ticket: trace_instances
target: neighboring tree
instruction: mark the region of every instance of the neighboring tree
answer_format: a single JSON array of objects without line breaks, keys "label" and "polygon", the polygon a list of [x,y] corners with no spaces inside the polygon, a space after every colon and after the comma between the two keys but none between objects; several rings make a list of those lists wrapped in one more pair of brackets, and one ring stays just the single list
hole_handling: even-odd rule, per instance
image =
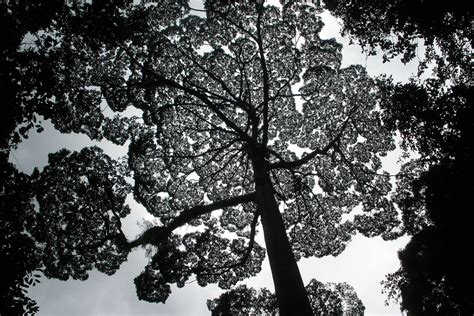
[{"label": "neighboring tree", "polygon": [[[306,287],[312,310],[314,315],[351,315],[355,316],[364,314],[365,307],[352,287],[346,283],[330,283],[324,284],[313,279]],[[261,289],[257,291],[244,285],[242,285],[222,294],[219,298],[212,300],[208,300],[207,304],[213,315],[234,315],[238,314],[255,315],[276,315],[278,311],[277,301],[275,295],[265,288]]]},{"label": "neighboring tree", "polygon": [[[404,231],[413,236],[406,248],[400,252],[401,268],[395,273],[388,276],[385,285],[391,299],[401,297],[402,309],[412,315],[457,315],[472,314],[474,306],[474,263],[466,251],[473,239],[469,233],[473,217],[465,205],[469,205],[469,194],[473,191],[472,142],[473,129],[472,116],[472,46],[474,41],[472,23],[472,8],[465,1],[453,1],[441,4],[425,1],[341,1],[325,0],[326,8],[343,20],[343,31],[374,53],[382,49],[385,62],[398,55],[403,55],[402,61],[407,62],[417,57],[422,71],[430,62],[434,62],[434,76],[424,82],[413,80],[407,84],[394,84],[389,80],[383,80],[381,92],[387,96],[381,104],[387,126],[400,133],[402,137],[402,148],[408,152],[415,152],[421,156],[403,166],[398,181],[396,199],[402,213]],[[418,51],[422,46],[426,49],[425,56],[418,56]]]},{"label": "neighboring tree", "polygon": [[[260,271],[265,251],[254,239],[261,222],[280,314],[312,315],[311,306],[296,263],[301,257],[339,255],[355,233],[391,238],[398,223],[397,213],[387,196],[391,188],[388,174],[381,170],[381,157],[394,148],[392,133],[384,126],[378,106],[379,88],[360,65],[341,68],[341,46],[333,40],[323,40],[318,36],[322,23],[314,7],[292,3],[281,9],[248,2],[209,8],[207,20],[191,15],[186,1],[162,0],[151,6],[126,6],[104,17],[101,27],[92,27],[101,15],[93,6],[74,7],[66,11],[53,25],[37,35],[36,46],[27,50],[21,68],[22,90],[17,97],[17,103],[50,120],[59,131],[83,133],[94,139],[108,139],[116,144],[129,146],[128,159],[115,162],[96,147],[86,148],[79,152],[62,151],[50,155],[50,165],[30,177],[37,209],[34,222],[25,229],[41,249],[41,265],[47,277],[85,279],[92,267],[111,275],[134,247],[151,245],[156,250],[146,268],[135,280],[138,298],[152,302],[165,302],[170,293],[170,283],[182,287],[193,275],[201,287],[214,282],[226,290]],[[156,217],[156,223],[135,240],[128,241],[121,229],[121,219],[130,213],[124,199],[130,190],[127,177],[132,178],[134,198]],[[142,118],[119,114],[132,106],[143,111]],[[104,114],[106,108],[117,115],[113,118]],[[357,207],[359,214],[344,218]],[[295,146],[304,150],[301,154],[294,153]]]},{"label": "neighboring tree", "polygon": [[[11,1],[1,1],[0,6],[0,26],[2,30],[0,37],[0,86],[2,90],[2,105],[0,119],[0,150],[7,151],[16,146],[22,139],[28,137],[28,133],[31,128],[42,130],[41,122],[38,121],[38,114],[49,118],[48,107],[44,108],[39,104],[25,104],[24,100],[18,99],[24,91],[30,91],[24,81],[30,74],[21,73],[21,65],[25,63],[36,64],[44,62],[45,56],[39,56],[31,53],[31,49],[35,46],[33,33],[46,29],[77,10],[87,9],[80,19],[90,27],[106,29],[102,22],[113,22],[109,20],[121,9],[131,2],[130,0],[111,0],[93,1],[91,5],[62,0],[35,1],[13,0]],[[40,79],[43,83],[41,87],[45,89],[50,81],[46,74],[39,74],[45,76]],[[53,36],[49,41],[50,46],[56,42]],[[51,57],[50,63],[54,62]]]},{"label": "neighboring tree", "polygon": [[[324,0],[325,6],[335,15],[343,19],[343,32],[349,35],[362,46],[369,49],[371,53],[376,54],[379,47],[384,54],[384,59],[388,60],[398,55],[403,55],[402,61],[407,62],[417,57],[420,62],[420,70],[425,69],[429,62],[435,61],[435,73],[442,81],[455,78],[462,71],[471,70],[471,53],[474,40],[472,24],[472,7],[467,1],[455,0],[447,2],[437,2],[418,0],[383,1],[379,0],[358,1],[350,0]],[[424,47],[426,49],[423,57],[420,53]]]},{"label": "neighboring tree", "polygon": [[31,223],[35,212],[30,201],[33,195],[33,191],[30,184],[29,177],[16,170],[14,166],[7,161],[8,155],[0,153],[0,218],[2,224],[0,230],[0,259],[2,263],[2,282],[0,282],[0,315],[21,315],[25,312],[33,313],[38,310],[35,302],[26,296],[28,286],[35,284],[39,276],[32,273],[39,269],[39,255],[33,238],[23,228]]},{"label": "neighboring tree", "polygon": [[[81,9],[75,5],[65,5],[65,0],[35,1],[20,1],[1,1],[0,6],[0,24],[2,30],[0,44],[0,83],[2,102],[0,117],[0,214],[1,222],[0,233],[1,243],[0,258],[5,271],[0,288],[0,315],[19,315],[25,313],[33,313],[39,309],[34,302],[26,296],[27,288],[39,282],[39,276],[35,271],[40,271],[43,264],[42,251],[29,231],[36,223],[35,206],[35,189],[30,176],[17,170],[8,162],[9,154],[23,138],[27,138],[30,130],[35,127],[40,133],[42,128],[39,114],[46,118],[56,117],[56,123],[61,121],[60,113],[65,111],[49,108],[39,98],[35,102],[25,102],[24,95],[44,92],[49,89],[48,84],[52,82],[49,73],[35,73],[35,65],[43,64],[44,68],[54,66],[54,56],[47,57],[34,53],[34,33],[48,28],[73,10]],[[84,16],[91,18],[100,15],[112,16],[121,7],[119,1],[95,1]],[[24,73],[26,63],[31,66],[30,72]],[[36,78],[35,84],[31,85],[32,78]],[[61,129],[66,133],[72,129]]]},{"label": "neighboring tree", "polygon": [[473,87],[457,85],[443,92],[437,89],[437,85],[429,86],[430,80],[424,87],[413,83],[392,86],[388,94],[392,97],[383,107],[387,108],[386,117],[388,124],[399,130],[403,138],[403,147],[407,150],[414,150],[420,154],[419,158],[404,165],[398,183],[396,200],[401,210],[405,231],[413,236],[406,248],[400,251],[401,269],[390,275],[384,283],[390,298],[401,298],[401,307],[411,315],[429,314],[434,315],[465,315],[474,313],[474,260],[465,249],[474,241],[471,233],[474,217],[468,206],[474,187],[472,180],[474,175],[472,138],[474,134],[473,111]]},{"label": "neighboring tree", "polygon": [[277,301],[275,295],[265,288],[263,288],[257,291],[253,288],[249,288],[245,285],[240,285],[226,292],[225,292],[215,299],[206,301],[208,308],[212,313],[212,315],[221,315],[244,314],[274,314],[278,309]]},{"label": "neighboring tree", "polygon": [[2,105],[0,119],[0,150],[5,151],[20,141],[20,132],[15,130],[17,126],[23,123],[30,128],[35,125],[27,110],[17,104],[16,100],[16,96],[21,87],[17,84],[21,76],[17,68],[23,46],[22,42],[26,34],[35,32],[44,27],[48,26],[55,15],[60,11],[61,7],[60,2],[53,1],[9,1],[0,3],[0,26],[2,30],[0,37],[0,86],[2,89]]}]

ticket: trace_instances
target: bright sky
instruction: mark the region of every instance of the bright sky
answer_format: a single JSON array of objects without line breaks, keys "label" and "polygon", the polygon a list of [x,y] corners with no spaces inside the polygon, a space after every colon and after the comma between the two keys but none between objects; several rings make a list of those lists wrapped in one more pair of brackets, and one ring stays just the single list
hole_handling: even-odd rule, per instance
[{"label": "bright sky", "polygon": [[[87,281],[64,281],[42,279],[41,283],[30,290],[30,296],[37,301],[40,308],[40,315],[210,315],[205,304],[207,299],[215,298],[223,291],[214,285],[201,288],[195,283],[190,284],[181,289],[174,288],[166,304],[154,304],[139,301],[136,296],[133,281],[147,263],[143,248],[131,252],[128,260],[115,275],[109,277],[94,270]],[[405,245],[408,239],[404,238],[386,243],[380,238],[367,238],[356,235],[344,252],[337,257],[327,257],[320,259],[304,259],[298,263],[305,283],[314,278],[324,282],[347,282],[353,286],[366,307],[366,315],[402,315],[397,305],[384,306],[385,295],[381,294],[381,282],[386,274],[395,271],[398,267],[397,251]],[[35,166],[42,167],[47,163],[47,154],[63,148],[78,150],[86,146],[95,145],[87,137],[80,135],[62,135],[55,132],[47,121],[44,133],[38,134],[32,133],[29,139],[22,143],[12,157],[12,161],[20,165],[24,172],[30,173]],[[395,61],[384,65],[379,56],[366,57],[358,46],[348,46],[348,40],[339,36],[340,23],[325,12],[322,16],[326,25],[322,32],[322,37],[327,38],[334,37],[344,44],[343,55],[343,66],[356,63],[366,66],[370,74],[375,75],[386,73],[390,74],[398,81],[405,81],[416,73],[416,64],[405,65]],[[141,231],[137,224],[148,213],[130,197],[127,201],[131,204],[133,216],[129,216],[125,221],[124,226],[130,238],[134,237]],[[265,287],[274,290],[268,261],[265,259],[263,272],[245,282],[256,288]],[[99,144],[114,158],[124,155],[128,149],[106,142]],[[384,166],[392,173],[396,173],[398,154],[394,153],[385,158]],[[198,0],[193,0],[191,6],[197,8],[203,8]]]}]

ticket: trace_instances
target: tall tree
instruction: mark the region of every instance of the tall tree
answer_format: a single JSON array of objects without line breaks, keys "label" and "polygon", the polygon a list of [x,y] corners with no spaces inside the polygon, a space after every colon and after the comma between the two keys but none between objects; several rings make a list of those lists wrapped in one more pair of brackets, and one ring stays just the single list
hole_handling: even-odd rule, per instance
[{"label": "tall tree", "polygon": [[[381,170],[381,157],[394,148],[392,133],[383,125],[378,108],[378,87],[361,66],[341,67],[341,46],[333,40],[324,40],[317,36],[323,25],[314,7],[292,3],[281,9],[248,2],[209,8],[207,20],[192,15],[186,1],[164,0],[150,6],[128,6],[109,15],[103,28],[92,28],[83,19],[100,15],[83,15],[93,7],[74,8],[51,28],[38,35],[36,46],[30,53],[38,58],[22,67],[25,88],[18,99],[52,121],[59,131],[84,133],[95,139],[105,138],[119,145],[130,144],[127,161],[114,161],[97,148],[86,148],[79,152],[61,151],[51,155],[49,166],[31,176],[39,211],[29,233],[41,244],[44,272],[47,277],[85,279],[92,267],[111,275],[134,247],[151,245],[156,251],[146,268],[135,280],[138,297],[151,302],[164,302],[170,294],[170,283],[183,287],[193,274],[201,286],[214,282],[225,290],[260,271],[265,252],[255,239],[258,227],[262,227],[281,314],[312,315],[310,303],[296,263],[302,257],[338,255],[356,232],[369,236],[393,237],[393,227],[398,226],[397,213],[387,197],[391,187],[388,175]],[[158,221],[137,239],[127,240],[121,228],[121,219],[130,212],[123,202],[130,188],[125,179],[133,177],[133,196]],[[141,109],[143,117],[128,118],[119,114],[131,106]],[[104,106],[118,115],[113,118],[103,115]],[[350,220],[343,217],[357,208],[362,210]],[[181,229],[185,225],[195,227],[186,232]]]}]

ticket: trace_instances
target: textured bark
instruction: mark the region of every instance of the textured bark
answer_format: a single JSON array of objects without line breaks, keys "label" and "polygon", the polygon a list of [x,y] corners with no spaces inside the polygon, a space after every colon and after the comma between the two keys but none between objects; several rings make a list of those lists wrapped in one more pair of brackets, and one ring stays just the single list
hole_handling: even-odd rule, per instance
[{"label": "textured bark", "polygon": [[265,243],[270,264],[278,303],[280,315],[313,315],[312,311],[302,279],[287,236],[285,227],[274,196],[274,192],[272,184],[266,168],[266,163],[262,158],[261,161],[254,161],[254,168],[257,204],[261,216],[261,220],[264,232]]}]

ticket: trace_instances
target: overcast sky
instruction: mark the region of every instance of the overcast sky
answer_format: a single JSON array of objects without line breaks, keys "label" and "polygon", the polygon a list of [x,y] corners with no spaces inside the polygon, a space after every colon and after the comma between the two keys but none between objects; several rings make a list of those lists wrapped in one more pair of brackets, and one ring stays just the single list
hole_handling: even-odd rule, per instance
[{"label": "overcast sky", "polygon": [[[139,301],[136,296],[133,280],[142,270],[148,261],[142,249],[137,249],[130,254],[128,260],[114,276],[108,276],[92,270],[87,281],[64,281],[42,279],[41,283],[30,290],[30,296],[37,301],[40,308],[39,315],[209,315],[205,304],[207,299],[216,297],[223,291],[213,284],[202,289],[194,282],[181,289],[174,288],[166,304],[154,304]],[[323,282],[347,282],[353,286],[366,307],[366,315],[401,315],[398,305],[384,306],[385,295],[381,294],[382,288],[380,284],[386,274],[395,271],[398,267],[397,251],[405,245],[408,239],[404,238],[389,242],[384,241],[380,238],[369,238],[355,236],[344,252],[336,258],[330,257],[319,259],[304,259],[298,263],[305,283],[314,278]],[[47,162],[47,154],[65,148],[76,150],[96,144],[83,135],[62,135],[55,132],[49,123],[45,122],[45,132],[38,134],[32,133],[30,138],[22,143],[11,158],[24,172],[30,173],[35,166],[42,168]],[[339,32],[340,26],[337,20],[324,12],[323,19],[326,24],[321,36],[325,38],[335,37],[344,44],[343,57],[343,65],[360,64],[366,66],[370,74],[375,75],[386,73],[390,74],[398,81],[405,81],[416,72],[416,64],[404,65],[396,61],[383,65],[380,56],[366,58],[358,46],[349,46],[347,40],[340,37]],[[148,214],[130,196],[127,201],[132,208],[132,215],[125,219],[124,227],[128,236],[132,239],[141,231],[137,223]],[[273,285],[268,260],[265,260],[263,270],[259,275],[244,282],[256,288],[265,287],[273,290]],[[107,142],[98,144],[105,149],[114,159],[126,154],[127,149]],[[384,165],[388,171],[395,174],[398,170],[398,152],[388,156]],[[200,8],[202,4],[191,1],[193,7]]]}]

